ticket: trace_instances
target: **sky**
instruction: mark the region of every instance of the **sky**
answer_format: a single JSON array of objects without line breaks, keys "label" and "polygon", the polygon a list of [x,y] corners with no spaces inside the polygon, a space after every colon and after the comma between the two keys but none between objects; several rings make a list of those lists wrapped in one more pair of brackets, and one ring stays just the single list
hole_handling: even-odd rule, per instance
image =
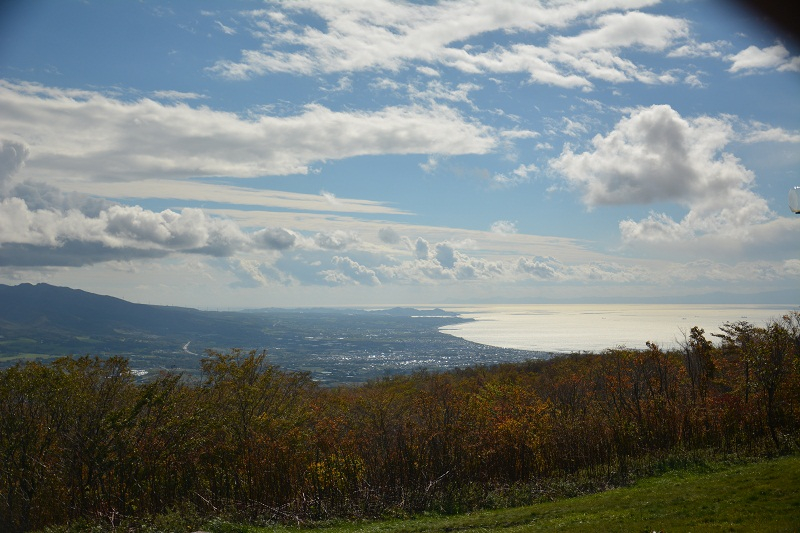
[{"label": "sky", "polygon": [[214,309],[275,307],[564,302],[591,299],[621,301],[727,295],[739,303],[784,303],[800,296],[800,217],[788,210],[788,192],[800,183],[800,48],[794,36],[727,0],[441,0],[149,1],[41,0],[8,2],[0,10],[0,284],[51,283],[146,303]]}]

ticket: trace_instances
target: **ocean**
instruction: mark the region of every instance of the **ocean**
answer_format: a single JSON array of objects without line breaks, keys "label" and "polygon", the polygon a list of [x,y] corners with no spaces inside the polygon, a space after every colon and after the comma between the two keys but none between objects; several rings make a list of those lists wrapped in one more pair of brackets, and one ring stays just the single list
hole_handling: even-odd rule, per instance
[{"label": "ocean", "polygon": [[717,341],[711,334],[720,332],[719,327],[727,322],[747,321],[757,326],[763,326],[769,321],[780,317],[797,308],[774,305],[664,305],[544,304],[540,305],[506,305],[447,308],[475,321],[440,327],[441,332],[481,344],[497,347],[556,353],[599,351],[622,346],[635,349],[644,349],[648,340],[664,348],[676,348],[687,338],[692,327],[697,326],[705,330],[707,340]]}]

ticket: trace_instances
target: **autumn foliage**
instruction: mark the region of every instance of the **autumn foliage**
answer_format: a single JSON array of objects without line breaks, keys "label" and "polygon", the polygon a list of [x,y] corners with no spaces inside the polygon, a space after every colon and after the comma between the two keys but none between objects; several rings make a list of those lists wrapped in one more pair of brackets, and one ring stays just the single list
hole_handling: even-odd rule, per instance
[{"label": "autumn foliage", "polygon": [[210,353],[202,362],[200,382],[167,372],[147,383],[137,383],[123,358],[61,358],[50,364],[22,363],[0,372],[0,531],[25,531],[84,519],[114,523],[188,507],[204,514],[230,513],[242,518],[296,521],[434,510],[445,512],[534,500],[549,487],[565,481],[598,487],[619,482],[632,473],[647,471],[694,454],[749,457],[797,450],[800,440],[800,314],[792,313],[761,328],[745,322],[724,324],[721,335],[709,340],[702,329],[692,328],[679,349],[666,351],[649,342],[643,350],[616,348],[597,354],[577,354],[546,360],[443,372],[423,372],[346,387],[321,388],[307,374],[284,371],[270,364],[264,352]]}]

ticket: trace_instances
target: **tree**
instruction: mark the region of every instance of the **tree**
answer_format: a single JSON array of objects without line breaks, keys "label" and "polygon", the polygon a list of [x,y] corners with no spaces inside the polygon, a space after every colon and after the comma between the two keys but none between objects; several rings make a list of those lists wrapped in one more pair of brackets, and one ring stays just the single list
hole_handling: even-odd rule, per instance
[{"label": "tree", "polygon": [[206,411],[202,414],[209,437],[205,445],[203,462],[216,496],[220,496],[245,507],[251,502],[258,501],[265,505],[272,505],[290,498],[310,460],[306,444],[310,438],[308,391],[314,387],[308,373],[282,371],[267,362],[266,352],[251,351],[247,353],[235,349],[226,354],[212,351],[201,361],[203,404]]}]

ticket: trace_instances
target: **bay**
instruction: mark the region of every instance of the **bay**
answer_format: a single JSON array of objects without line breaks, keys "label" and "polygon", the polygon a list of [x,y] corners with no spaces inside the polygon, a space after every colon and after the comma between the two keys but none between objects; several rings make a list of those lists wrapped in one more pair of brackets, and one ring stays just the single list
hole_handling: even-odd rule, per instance
[{"label": "bay", "polygon": [[612,305],[600,304],[541,304],[537,305],[494,305],[448,308],[473,321],[439,327],[440,332],[488,346],[555,353],[562,353],[598,351],[622,346],[635,349],[644,349],[648,340],[666,349],[678,347],[688,336],[692,326],[703,328],[707,339],[717,341],[711,334],[720,332],[719,327],[727,322],[746,321],[759,327],[792,311],[791,307],[774,305],[655,305],[633,304]]}]

